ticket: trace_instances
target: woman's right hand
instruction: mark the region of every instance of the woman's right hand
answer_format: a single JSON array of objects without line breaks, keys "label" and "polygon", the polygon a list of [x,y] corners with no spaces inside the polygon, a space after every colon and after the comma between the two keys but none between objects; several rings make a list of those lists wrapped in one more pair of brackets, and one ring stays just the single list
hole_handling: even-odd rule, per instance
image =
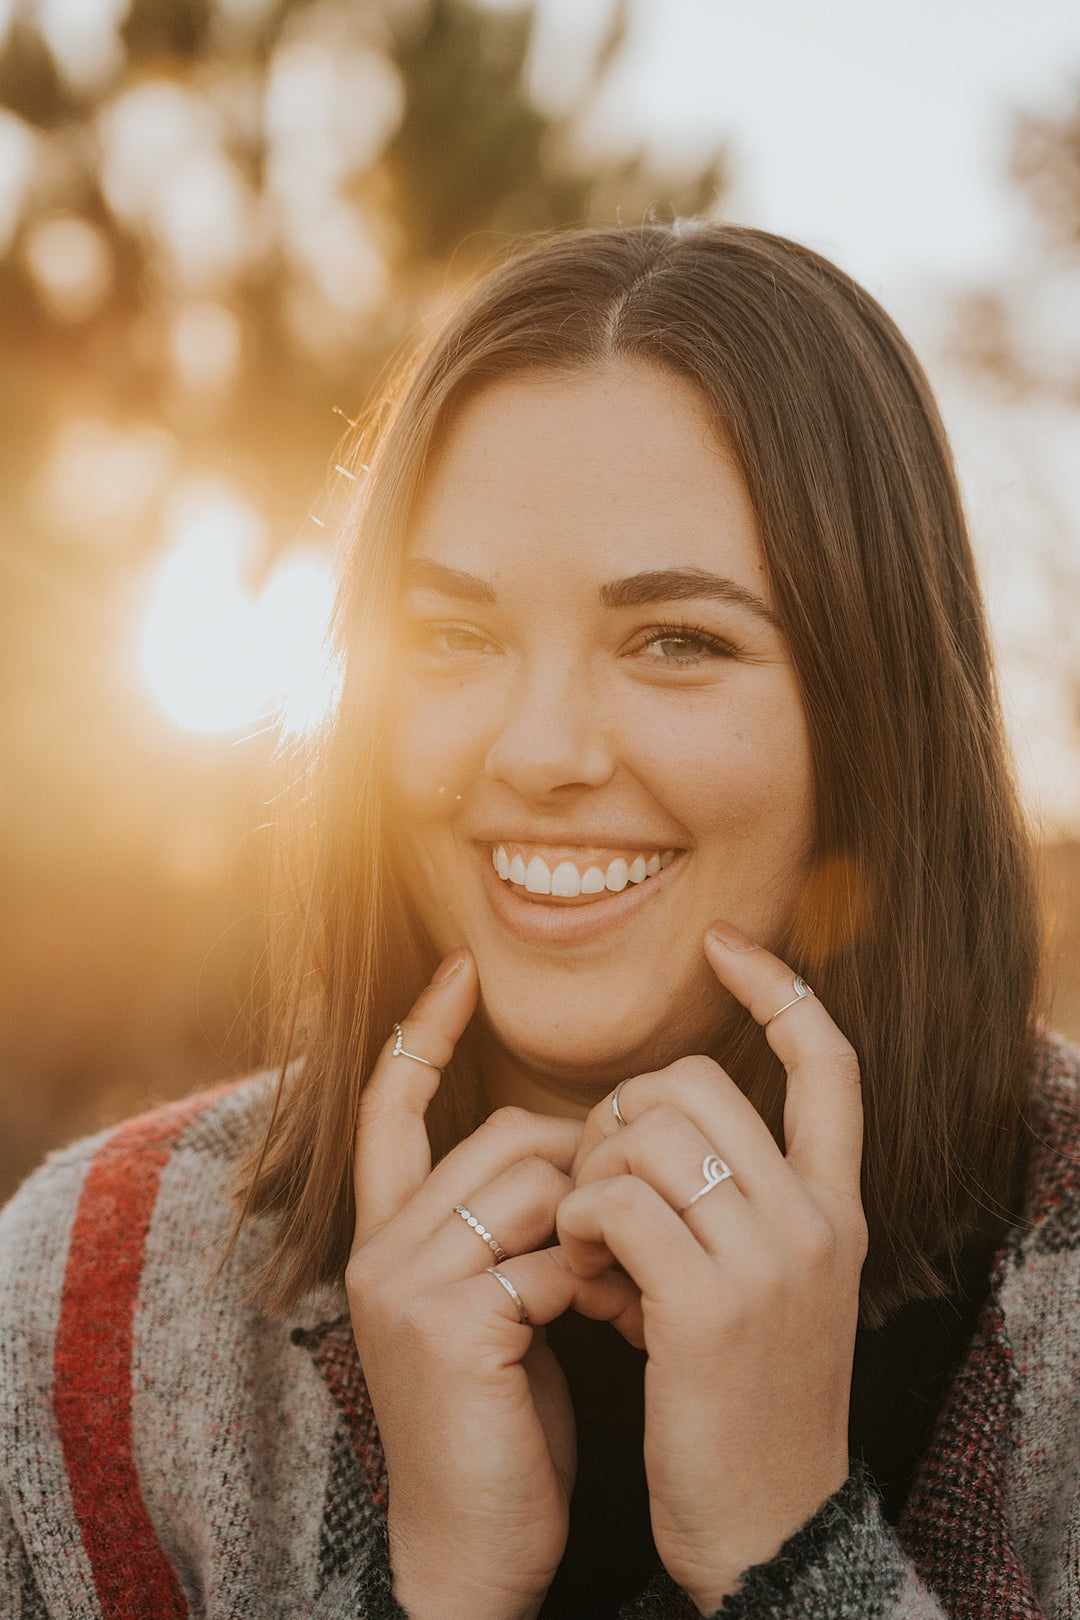
[{"label": "woman's right hand", "polygon": [[[414,1620],[522,1620],[537,1613],[564,1550],[576,1463],[572,1409],[555,1355],[533,1330],[571,1308],[627,1326],[637,1313],[637,1290],[620,1271],[585,1280],[573,1275],[557,1247],[543,1248],[554,1231],[557,1206],[572,1186],[568,1173],[583,1126],[577,1121],[501,1108],[432,1169],[424,1115],[441,1079],[436,1069],[394,1053],[390,1038],[362,1093],[355,1154],[356,1230],[345,1278],[353,1328],[386,1457],[390,1489],[388,1527],[395,1596]],[[403,1047],[444,1068],[475,1008],[479,988],[474,960],[462,951],[446,960],[403,1023]],[[498,1266],[524,1301],[532,1325],[522,1325],[514,1299],[486,1269],[497,1262],[491,1248],[453,1209],[463,1204],[497,1239],[510,1258]]]}]

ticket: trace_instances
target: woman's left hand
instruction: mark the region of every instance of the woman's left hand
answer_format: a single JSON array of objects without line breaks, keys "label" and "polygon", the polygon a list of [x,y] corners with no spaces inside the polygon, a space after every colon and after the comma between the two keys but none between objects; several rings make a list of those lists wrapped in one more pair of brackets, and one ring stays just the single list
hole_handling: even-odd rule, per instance
[{"label": "woman's left hand", "polygon": [[[791,969],[721,924],[733,947],[709,930],[704,949],[717,977],[763,1027],[787,1074],[783,1153],[752,1104],[718,1065],[704,1056],[684,1058],[661,1071],[629,1078],[618,1091],[621,1128],[607,1096],[590,1114],[571,1172],[577,1183],[558,1208],[558,1236],[571,1266],[582,1275],[597,1275],[615,1259],[641,1289],[641,1341],[649,1354],[645,1377],[645,1457],[654,1537],[662,1563],[706,1615],[713,1613],[749,1566],[768,1560],[844,1481],[849,1471],[847,1436],[852,1362],[867,1231],[860,1196],[862,1116],[857,1055],[817,999],[809,995],[769,1022],[795,994]],[[732,1175],[711,1185],[710,1155],[720,1158]]]}]

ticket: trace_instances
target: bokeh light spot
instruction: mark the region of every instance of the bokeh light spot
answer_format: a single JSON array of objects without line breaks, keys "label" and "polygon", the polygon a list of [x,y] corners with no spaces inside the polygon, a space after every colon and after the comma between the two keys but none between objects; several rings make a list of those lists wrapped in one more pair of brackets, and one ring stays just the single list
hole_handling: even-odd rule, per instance
[{"label": "bokeh light spot", "polygon": [[125,54],[117,31],[130,9],[131,0],[37,0],[38,25],[60,72],[76,88],[91,89],[115,75],[124,64]]},{"label": "bokeh light spot", "polygon": [[218,303],[203,301],[186,305],[174,316],[170,331],[170,346],[174,372],[184,390],[198,394],[221,394],[235,382],[241,360],[242,338],[240,321],[232,311]]},{"label": "bokeh light spot", "polygon": [[147,423],[123,425],[98,417],[72,417],[61,426],[50,455],[33,489],[33,502],[41,519],[63,540],[70,544],[91,544],[112,550],[137,539],[148,513],[173,476],[178,452],[176,442],[165,430]]},{"label": "bokeh light spot", "polygon": [[39,292],[51,314],[62,320],[75,322],[87,319],[98,310],[109,290],[112,274],[110,250],[102,234],[87,221],[73,215],[45,221],[31,232],[25,245],[26,261]]},{"label": "bokeh light spot", "polygon": [[39,138],[26,122],[0,107],[0,254],[6,252],[15,234],[37,157]]}]

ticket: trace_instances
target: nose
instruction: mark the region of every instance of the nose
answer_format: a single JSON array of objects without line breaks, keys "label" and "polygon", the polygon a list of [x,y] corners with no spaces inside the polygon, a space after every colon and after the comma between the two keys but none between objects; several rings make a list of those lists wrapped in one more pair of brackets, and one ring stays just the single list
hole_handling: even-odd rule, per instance
[{"label": "nose", "polygon": [[594,690],[578,668],[545,664],[521,673],[511,692],[506,712],[484,763],[487,775],[512,787],[523,798],[540,801],[573,787],[598,787],[610,779],[615,769],[615,753],[606,735]]}]

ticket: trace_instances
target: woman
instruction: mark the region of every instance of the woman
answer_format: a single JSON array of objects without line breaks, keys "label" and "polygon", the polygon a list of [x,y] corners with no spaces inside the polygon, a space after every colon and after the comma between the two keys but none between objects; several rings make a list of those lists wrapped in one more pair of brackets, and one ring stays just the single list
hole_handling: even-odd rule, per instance
[{"label": "woman", "polygon": [[338,609],[345,687],[304,803],[314,809],[304,933],[282,1077],[180,1105],[53,1158],[5,1213],[3,1279],[5,1561],[17,1614],[507,1617],[1067,1615],[1078,1604],[1075,1391],[1077,1058],[1033,1023],[1038,936],[1028,849],[1006,761],[982,610],[944,433],[922,372],[876,303],[818,255],[763,232],[712,226],[579,232],[538,243],[482,282],[428,344],[371,437]]}]

